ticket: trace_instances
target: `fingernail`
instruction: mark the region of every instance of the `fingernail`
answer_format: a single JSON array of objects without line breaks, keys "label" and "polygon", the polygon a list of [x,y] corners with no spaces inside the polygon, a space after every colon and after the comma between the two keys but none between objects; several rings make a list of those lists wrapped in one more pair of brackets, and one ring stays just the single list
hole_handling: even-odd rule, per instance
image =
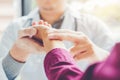
[{"label": "fingernail", "polygon": [[43,22],[45,21],[41,20],[37,23],[39,24],[43,24]]},{"label": "fingernail", "polygon": [[42,24],[42,21],[41,21],[39,22],[38,23],[38,24]]}]

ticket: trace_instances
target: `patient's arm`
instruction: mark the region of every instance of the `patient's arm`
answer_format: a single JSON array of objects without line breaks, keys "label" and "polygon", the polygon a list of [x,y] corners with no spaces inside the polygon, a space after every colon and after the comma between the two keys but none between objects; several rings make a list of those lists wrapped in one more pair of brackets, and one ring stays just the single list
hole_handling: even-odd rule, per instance
[{"label": "patient's arm", "polygon": [[82,70],[81,72],[80,70],[76,65],[73,58],[67,50],[59,48],[56,48],[52,50],[46,55],[44,62],[45,73],[46,73],[48,80],[81,80],[81,78],[83,74]]},{"label": "patient's arm", "polygon": [[98,63],[95,64],[90,66],[86,71],[83,77],[82,76],[82,80],[120,80],[120,43],[117,43],[113,48],[110,55],[109,56],[105,61]]},{"label": "patient's arm", "polygon": [[47,76],[49,80],[120,80],[120,43],[117,43],[111,52],[110,56],[105,61],[91,65],[86,71],[84,74],[78,69],[73,59],[69,53],[69,52],[65,50],[60,48],[56,48],[50,51],[47,55],[44,62],[45,71]]},{"label": "patient's arm", "polygon": [[[48,33],[47,33],[50,28],[47,28],[47,25],[46,27],[44,26],[38,26],[37,28],[39,31],[41,38],[43,40],[45,51],[48,53],[44,61],[44,64],[45,72],[49,80],[80,80],[81,77],[83,73],[79,69],[76,65],[73,58],[67,50],[66,50],[64,45],[62,41],[58,40],[49,40],[48,37]],[[44,22],[40,24],[40,25],[44,24]]]},{"label": "patient's arm", "polygon": [[47,53],[48,52],[47,56],[45,58],[44,65],[46,74],[49,80],[120,80],[120,75],[119,77],[120,71],[120,43],[116,44],[112,51],[110,56],[104,61],[100,63],[97,63],[89,67],[84,74],[80,71],[80,70],[76,65],[73,59],[73,58],[67,50],[63,49],[60,49],[64,47],[62,46],[55,45],[58,44],[62,42],[60,40],[57,44],[57,41],[56,40],[52,40],[52,41],[47,38],[47,36],[46,31],[44,36],[44,31],[42,37],[45,47]]}]

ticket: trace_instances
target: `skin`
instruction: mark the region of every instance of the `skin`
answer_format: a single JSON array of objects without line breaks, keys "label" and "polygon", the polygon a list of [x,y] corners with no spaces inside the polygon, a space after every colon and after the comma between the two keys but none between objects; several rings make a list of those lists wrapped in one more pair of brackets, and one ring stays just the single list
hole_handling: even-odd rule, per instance
[{"label": "skin", "polygon": [[[50,26],[48,26],[49,24],[45,22],[41,21],[40,20],[39,25],[34,24],[33,27],[24,29],[19,31],[19,36],[15,43],[14,44],[10,51],[10,54],[13,58],[14,59],[19,62],[26,62],[27,59],[30,54],[35,53],[40,53],[41,51],[45,51],[47,53],[51,50],[55,48],[64,48],[65,50],[65,47],[62,41],[58,40],[52,40],[48,39],[48,35],[47,32],[49,28],[50,30]],[[38,38],[43,40],[44,46],[44,47],[40,45],[35,41],[31,38],[35,36],[39,37]]]},{"label": "skin", "polygon": [[50,40],[48,37],[48,31],[52,29],[50,25],[51,24],[46,23],[48,22],[41,21],[40,20],[39,25],[33,25],[33,28],[34,26],[37,30],[38,31],[36,35],[40,37],[39,38],[43,40],[43,43],[45,51],[45,52],[49,53],[48,52],[55,48],[64,48],[65,50],[65,47],[62,41],[60,40]]},{"label": "skin", "polygon": [[[64,48],[65,50],[65,47],[62,41],[65,40],[70,41],[74,43],[74,46],[70,48],[70,51],[74,58],[74,59],[78,61],[84,59],[88,58],[91,61],[89,62],[94,62],[99,61],[104,59],[108,56],[106,51],[98,47],[92,43],[87,36],[86,36],[81,32],[77,32],[69,30],[61,29],[62,30],[52,29],[51,26],[47,22],[41,21],[37,23],[34,23],[32,26],[34,27],[24,29],[19,31],[19,36],[15,43],[10,51],[10,55],[16,60],[21,62],[25,62],[26,61],[28,56],[32,53],[38,53],[42,51],[45,51],[47,53],[51,50],[55,48]],[[43,40],[43,44],[44,46],[39,45],[37,42],[32,39],[32,37],[35,37],[39,39]]]},{"label": "skin", "polygon": [[74,43],[74,46],[70,48],[70,51],[74,58],[74,59],[78,61],[84,59],[89,59],[90,62],[95,62],[100,61],[104,59],[108,56],[108,52],[98,47],[90,40],[89,39],[88,37],[81,32],[77,32],[69,30],[61,29],[62,30],[52,29],[54,30],[50,30],[48,33],[48,35],[49,39],[54,40],[63,40],[61,41],[65,40],[70,41]]},{"label": "skin", "polygon": [[59,21],[59,19],[63,14],[65,10],[66,6],[67,0],[36,0],[36,2],[40,10],[40,15],[44,21],[45,21],[52,25],[53,23],[54,25],[54,21],[55,23],[58,19]]},{"label": "skin", "polygon": [[33,28],[27,28],[29,29],[20,30],[19,33],[19,37],[18,38],[15,42],[13,46],[10,51],[10,54],[16,61],[21,62],[25,62],[30,54],[34,52],[35,53],[39,53],[41,51],[42,47],[37,43],[31,39],[32,36],[36,34],[36,30]]}]

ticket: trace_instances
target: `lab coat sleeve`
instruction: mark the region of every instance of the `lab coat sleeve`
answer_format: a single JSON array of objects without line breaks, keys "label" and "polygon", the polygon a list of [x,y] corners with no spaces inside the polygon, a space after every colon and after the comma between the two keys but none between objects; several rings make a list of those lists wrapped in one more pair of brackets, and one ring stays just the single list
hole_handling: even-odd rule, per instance
[{"label": "lab coat sleeve", "polygon": [[19,26],[14,22],[12,23],[7,27],[2,36],[0,42],[0,58],[6,56],[9,52],[9,51],[14,43],[17,37],[18,32],[19,28]]},{"label": "lab coat sleeve", "polygon": [[[9,51],[17,38],[18,30],[21,28],[18,26],[21,26],[16,23],[18,22],[12,22],[6,29],[4,32],[0,41],[0,59],[6,56],[9,52]],[[0,64],[0,70],[1,68],[0,72],[1,74],[0,75],[2,78],[6,78],[5,74],[6,76],[6,74],[2,65],[2,60]],[[2,79],[0,80],[4,80],[6,79]]]},{"label": "lab coat sleeve", "polygon": [[6,75],[3,69],[2,62],[2,58],[0,61],[0,80],[8,80]]},{"label": "lab coat sleeve", "polygon": [[80,79],[82,76],[83,72],[79,70],[79,69],[76,65],[73,59],[73,58],[68,51],[67,51],[63,49],[58,48],[51,50],[47,55],[45,58],[44,63],[45,72],[48,78],[48,80],[80,80]]},{"label": "lab coat sleeve", "polygon": [[[11,79],[7,79],[9,78],[7,77],[2,64],[3,60],[1,57],[0,62],[0,80],[9,80]],[[13,80],[20,80],[20,76],[19,75]]]},{"label": "lab coat sleeve", "polygon": [[20,72],[20,71],[25,63],[21,63],[16,61],[12,58],[10,54],[8,54],[2,61],[2,65],[5,73],[6,73],[7,78],[10,80],[13,80],[17,78],[15,77],[19,77],[18,76]]}]

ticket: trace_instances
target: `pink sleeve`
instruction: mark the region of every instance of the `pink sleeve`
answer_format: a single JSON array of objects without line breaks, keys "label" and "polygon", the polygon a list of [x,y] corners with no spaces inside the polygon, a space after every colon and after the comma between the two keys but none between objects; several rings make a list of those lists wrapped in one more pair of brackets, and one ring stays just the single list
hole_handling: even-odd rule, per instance
[{"label": "pink sleeve", "polygon": [[63,49],[57,48],[50,51],[47,55],[44,62],[45,71],[48,78],[48,80],[120,80],[120,43],[117,43],[113,48],[110,55],[109,56],[106,60],[102,62],[96,63],[88,67],[89,68],[85,71],[84,75],[79,69],[76,65],[74,61],[69,52]]},{"label": "pink sleeve", "polygon": [[48,78],[48,80],[80,80],[80,79],[82,76],[83,72],[81,71],[80,70],[76,65],[73,59],[73,58],[68,51],[67,51],[63,49],[58,48],[51,50],[46,56],[44,62],[44,64],[45,72]]},{"label": "pink sleeve", "polygon": [[94,64],[89,67],[88,68],[82,77],[81,80],[120,80],[120,43],[116,43],[116,44],[111,51],[111,53],[106,60],[101,62],[97,63]]}]

